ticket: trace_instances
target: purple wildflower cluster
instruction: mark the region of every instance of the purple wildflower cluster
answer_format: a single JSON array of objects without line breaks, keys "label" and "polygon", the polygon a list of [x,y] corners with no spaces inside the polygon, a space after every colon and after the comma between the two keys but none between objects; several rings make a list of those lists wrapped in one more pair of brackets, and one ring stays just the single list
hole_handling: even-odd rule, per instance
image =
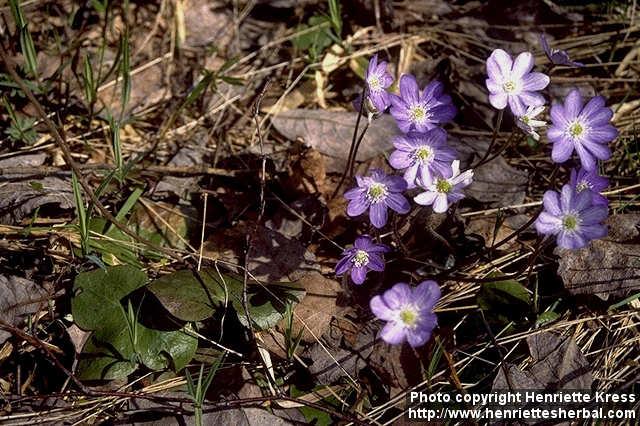
[{"label": "purple wildflower cluster", "polygon": [[[431,206],[435,213],[445,213],[450,205],[464,198],[462,189],[471,184],[473,173],[470,169],[460,174],[460,164],[457,153],[447,142],[447,133],[441,126],[451,121],[457,112],[450,96],[444,92],[444,84],[434,80],[421,89],[415,77],[409,74],[403,75],[399,82],[399,95],[386,91],[392,85],[393,79],[387,68],[387,62],[377,60],[377,55],[370,60],[365,77],[365,101],[357,100],[355,105],[366,110],[369,117],[376,117],[389,109],[401,133],[393,139],[394,150],[388,161],[392,168],[403,172],[403,176],[388,175],[382,169],[372,169],[367,176],[356,176],[357,186],[346,191],[344,195],[348,201],[347,216],[356,217],[368,212],[369,221],[374,228],[383,229],[389,220],[389,209],[398,214],[407,214],[411,207],[403,192],[419,188],[413,199],[418,205]],[[381,333],[381,338],[391,344],[401,343],[406,340],[413,346],[419,346],[427,342],[438,321],[431,310],[441,295],[437,284],[432,281],[426,281],[412,289],[408,284],[399,283],[382,295],[374,297],[371,302],[371,309],[377,317],[388,322]],[[359,236],[352,247],[344,250],[336,268],[336,275],[344,275],[349,272],[354,283],[359,285],[364,282],[369,271],[383,272],[384,266],[383,253],[389,252],[389,247],[376,243],[368,236]]]},{"label": "purple wildflower cluster", "polygon": [[[447,143],[447,132],[441,127],[455,118],[456,108],[441,82],[431,81],[421,89],[414,75],[402,75],[399,81],[399,95],[389,92],[394,80],[385,61],[378,61],[377,55],[370,60],[365,76],[364,98],[355,101],[359,110],[365,111],[370,120],[389,110],[400,132],[392,141],[395,148],[389,158],[390,167],[401,172],[402,176],[390,175],[380,169],[372,169],[367,176],[356,175],[356,185],[343,194],[348,201],[347,216],[355,217],[368,213],[369,222],[375,230],[383,229],[389,221],[389,209],[398,214],[406,214],[412,209],[404,192],[414,190],[413,199],[416,204],[431,207],[435,213],[445,213],[451,205],[464,198],[463,189],[473,182],[473,170],[461,171],[457,151]],[[555,236],[559,247],[571,249],[583,248],[591,240],[604,237],[608,231],[603,223],[608,213],[608,203],[602,192],[608,185],[608,180],[596,173],[598,160],[607,160],[612,155],[608,145],[619,133],[610,123],[613,113],[600,95],[585,103],[578,89],[572,89],[562,103],[554,103],[550,109],[551,124],[546,133],[552,146],[551,157],[555,163],[565,163],[576,152],[581,164],[580,168],[571,170],[569,182],[563,185],[560,192],[549,190],[543,195],[543,210],[536,219],[535,226],[539,234]],[[503,49],[495,49],[487,59],[487,86],[490,104],[501,111],[509,106],[517,128],[537,141],[547,123],[541,119],[547,102],[541,92],[548,86],[551,80],[545,73],[534,71],[534,55],[524,51],[514,58]],[[391,344],[407,342],[413,347],[425,345],[438,323],[433,310],[440,297],[440,289],[435,281],[424,281],[414,287],[401,282],[370,300],[370,308],[377,318],[387,322],[380,332],[381,339]],[[349,275],[355,285],[364,284],[370,271],[384,272],[386,255],[392,249],[369,235],[357,236],[352,247],[345,249],[336,267],[336,275]],[[551,64],[578,67],[583,64],[571,61],[565,51],[551,48],[542,34],[542,46]]]},{"label": "purple wildflower cluster", "polygon": [[[550,110],[551,125],[547,131],[547,137],[552,146],[551,159],[558,164],[569,160],[575,150],[583,168],[572,171],[570,182],[562,187],[561,193],[549,189],[543,196],[543,210],[535,224],[539,234],[556,236],[557,243],[561,248],[575,249],[583,247],[591,240],[603,237],[607,231],[602,222],[607,216],[607,201],[600,193],[608,186],[608,180],[596,174],[598,160],[607,160],[612,156],[608,143],[617,137],[618,131],[610,122],[613,115],[612,110],[605,106],[605,99],[601,96],[596,96],[585,103],[578,89],[574,88],[568,94],[562,103],[554,103]],[[549,76],[539,72],[533,72],[534,61],[532,53],[522,52],[514,59],[502,49],[495,49],[487,60],[487,76],[486,85],[489,92],[489,101],[496,109],[504,109],[508,105],[515,118],[516,124],[523,132],[538,141],[540,137],[536,129],[544,127],[547,123],[536,118],[544,111],[545,99],[540,93],[550,82]],[[541,35],[542,46],[551,64],[579,67],[584,64],[572,61],[565,51],[550,48],[545,36]]]}]

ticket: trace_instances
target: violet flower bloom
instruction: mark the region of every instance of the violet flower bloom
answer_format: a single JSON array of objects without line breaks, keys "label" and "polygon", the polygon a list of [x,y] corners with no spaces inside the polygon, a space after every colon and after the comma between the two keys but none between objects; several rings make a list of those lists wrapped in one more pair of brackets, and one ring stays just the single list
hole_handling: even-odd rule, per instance
[{"label": "violet flower bloom", "polygon": [[570,179],[570,185],[579,193],[586,190],[592,193],[593,204],[596,205],[608,206],[609,203],[606,197],[600,193],[609,186],[609,180],[605,177],[599,175],[594,171],[590,171],[580,168],[579,170],[573,169],[571,170]]},{"label": "violet flower bloom", "polygon": [[534,65],[534,59],[532,54],[528,52],[520,53],[513,61],[509,54],[501,49],[495,49],[487,60],[487,72],[489,77],[486,81],[486,85],[490,93],[489,100],[492,106],[498,109],[503,109],[508,105],[515,116],[525,115],[527,106],[541,106],[545,104],[545,99],[537,91],[544,89],[550,82],[549,76],[538,72],[531,72]]},{"label": "violet flower bloom", "polygon": [[547,133],[549,140],[553,143],[552,154],[553,162],[560,163],[567,161],[575,149],[585,169],[591,171],[596,169],[597,159],[606,160],[611,157],[611,151],[607,144],[618,136],[618,130],[610,124],[613,113],[611,109],[605,106],[605,99],[601,96],[593,97],[583,108],[583,100],[578,89],[573,88],[565,99],[564,105],[558,103],[553,105],[550,112],[552,124]]},{"label": "violet flower bloom", "polygon": [[442,128],[435,128],[423,133],[411,132],[405,135],[395,137],[393,141],[396,150],[391,153],[389,160],[390,165],[396,169],[406,169],[404,176],[409,188],[414,188],[417,176],[426,184],[431,184],[434,175],[444,175],[451,172],[451,162],[456,159],[457,155],[456,151],[447,145],[447,134]]},{"label": "violet flower bloom", "polygon": [[435,81],[428,84],[421,93],[414,75],[406,74],[401,77],[399,85],[400,91],[400,96],[392,94],[390,98],[391,104],[390,113],[395,119],[400,130],[404,133],[411,131],[424,132],[452,120],[456,113],[456,109],[453,105],[451,97],[443,93],[444,87],[442,83]]},{"label": "violet flower bloom", "polygon": [[607,227],[600,222],[606,219],[608,212],[607,206],[593,205],[592,194],[588,191],[577,192],[570,184],[565,184],[562,188],[561,194],[552,190],[546,191],[543,198],[544,209],[536,219],[535,226],[539,234],[556,236],[558,247],[569,249],[577,249],[586,246],[590,240],[598,239],[607,235]]},{"label": "violet flower bloom", "polygon": [[366,97],[368,101],[367,106],[371,108],[373,113],[383,113],[390,105],[390,95],[386,90],[393,82],[393,77],[387,70],[387,61],[378,62],[377,54],[371,58],[365,75],[366,87]]},{"label": "violet flower bloom", "polygon": [[432,205],[435,213],[442,213],[446,212],[450,204],[454,203],[464,198],[464,195],[461,190],[472,183],[473,173],[472,169],[460,174],[460,164],[459,160],[454,160],[451,165],[451,171],[435,178],[431,184],[425,185],[419,181],[418,184],[427,190],[414,197],[414,201],[418,204],[423,205]]},{"label": "violet flower bloom", "polygon": [[401,344],[406,340],[413,347],[417,347],[426,343],[430,338],[433,330],[437,325],[437,317],[433,312],[433,308],[440,298],[441,294],[440,289],[435,281],[424,281],[414,288],[405,283],[398,283],[381,295],[374,296],[370,302],[370,308],[376,317],[387,322],[380,332],[380,337],[389,344]]},{"label": "violet flower bloom", "polygon": [[546,39],[546,37],[543,32],[540,36],[540,40],[544,51],[550,62],[556,65],[562,65],[576,67],[582,67],[585,65],[583,63],[570,60],[569,56],[567,52],[563,50],[552,48],[551,49]]},{"label": "violet flower bloom", "polygon": [[360,285],[365,281],[366,275],[369,271],[383,272],[384,268],[384,262],[383,253],[390,251],[389,247],[383,244],[377,244],[367,235],[356,238],[353,247],[343,251],[342,258],[336,266],[336,275],[342,275],[350,270],[351,278],[355,285]]},{"label": "violet flower bloom", "polygon": [[524,115],[517,117],[516,121],[516,125],[526,134],[532,137],[536,141],[540,140],[540,135],[537,133],[536,128],[543,127],[546,125],[546,121],[538,120],[535,118],[544,110],[544,106],[529,106],[526,111]]},{"label": "violet flower bloom", "polygon": [[376,169],[372,169],[370,176],[363,177],[361,176],[356,176],[358,187],[353,188],[344,193],[344,197],[350,201],[347,207],[347,214],[353,217],[357,216],[368,210],[371,223],[375,228],[381,228],[387,223],[388,217],[387,207],[401,214],[406,214],[411,209],[408,200],[400,193],[407,189],[407,183],[401,176],[387,176],[382,170]]}]

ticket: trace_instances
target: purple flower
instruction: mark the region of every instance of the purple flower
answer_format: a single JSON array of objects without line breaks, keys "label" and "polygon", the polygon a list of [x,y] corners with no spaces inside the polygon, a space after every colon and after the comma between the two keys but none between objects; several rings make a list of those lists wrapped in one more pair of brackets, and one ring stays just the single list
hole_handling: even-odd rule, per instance
[{"label": "purple flower", "polygon": [[393,141],[396,150],[391,153],[389,160],[390,165],[396,169],[406,169],[404,176],[409,188],[415,188],[416,177],[420,178],[423,183],[428,184],[432,182],[434,174],[439,175],[450,173],[451,163],[457,156],[457,152],[446,144],[447,133],[441,128],[435,128],[423,133],[411,132],[405,135],[395,137]]},{"label": "purple flower", "polygon": [[378,59],[377,54],[371,58],[365,75],[366,87],[366,96],[369,103],[372,108],[374,113],[381,113],[389,107],[390,103],[390,95],[386,90],[393,82],[393,77],[387,70],[387,62],[383,61],[378,63]]},{"label": "purple flower", "polygon": [[544,51],[546,55],[551,62],[556,65],[562,65],[576,67],[582,67],[585,65],[579,62],[571,61],[567,52],[563,50],[552,48],[551,49],[549,45],[543,32],[540,36],[540,40]]},{"label": "purple flower", "polygon": [[601,194],[602,191],[607,188],[609,184],[609,180],[605,177],[599,175],[594,171],[590,171],[580,168],[579,170],[573,169],[571,170],[570,179],[570,185],[575,188],[576,192],[579,193],[586,190],[592,193],[593,204],[596,205],[608,206],[609,203],[606,197]]},{"label": "purple flower", "polygon": [[370,176],[363,177],[361,176],[356,176],[358,186],[347,191],[343,196],[350,201],[347,207],[347,214],[352,217],[358,216],[369,209],[370,220],[373,226],[377,228],[381,228],[387,223],[388,217],[387,207],[401,214],[406,214],[411,209],[407,199],[400,193],[407,189],[407,183],[401,176],[387,176],[382,170],[376,169],[372,169]]},{"label": "purple flower", "polygon": [[423,205],[432,205],[435,213],[443,213],[447,211],[450,203],[454,203],[464,198],[464,195],[461,190],[472,183],[473,174],[473,170],[468,170],[461,174],[459,167],[459,160],[454,160],[451,165],[451,170],[446,174],[441,175],[435,178],[430,185],[424,185],[418,180],[418,184],[427,190],[414,197],[414,201],[418,204]]},{"label": "purple flower", "polygon": [[531,72],[534,65],[534,59],[532,54],[528,52],[519,53],[514,62],[508,53],[501,49],[495,49],[487,60],[487,72],[489,77],[486,81],[486,85],[490,93],[489,100],[492,106],[498,109],[503,109],[508,105],[515,116],[525,115],[527,106],[541,106],[545,104],[545,99],[537,91],[544,89],[551,82],[547,75],[537,72]]},{"label": "purple flower", "polygon": [[564,105],[558,103],[553,105],[550,112],[552,124],[547,133],[549,140],[553,143],[552,158],[554,162],[561,163],[568,160],[575,148],[584,169],[591,171],[596,169],[596,159],[605,160],[610,159],[611,151],[607,144],[618,136],[618,130],[609,123],[613,113],[611,109],[605,106],[605,99],[601,96],[593,97],[583,108],[583,102],[579,89],[572,89],[565,99]]},{"label": "purple flower", "polygon": [[388,322],[380,332],[380,337],[389,344],[400,344],[407,340],[412,347],[417,347],[426,343],[430,338],[433,330],[437,325],[437,317],[433,312],[433,308],[440,298],[441,294],[440,289],[435,281],[424,281],[414,288],[405,283],[398,283],[381,295],[373,297],[370,302],[370,306],[373,313],[377,318]]},{"label": "purple flower", "polygon": [[432,129],[438,125],[452,120],[456,113],[456,108],[454,107],[450,96],[443,94],[444,89],[443,84],[437,81],[431,82],[426,86],[421,95],[415,76],[408,74],[402,76],[399,84],[400,92],[400,96],[391,94],[391,108],[390,113],[395,119],[399,128],[404,133],[411,131],[423,132]]},{"label": "purple flower", "polygon": [[577,249],[586,246],[590,240],[601,238],[607,235],[607,227],[600,223],[607,218],[608,210],[606,206],[594,205],[591,193],[587,191],[578,192],[569,184],[564,184],[561,194],[552,190],[546,191],[543,198],[544,209],[537,218],[535,224],[538,233],[557,236],[557,243],[559,247],[570,249]]},{"label": "purple flower", "polygon": [[343,251],[342,258],[336,266],[336,275],[342,275],[351,270],[351,279],[357,286],[364,282],[367,273],[371,270],[381,272],[384,270],[384,262],[383,253],[390,251],[389,247],[383,244],[376,244],[370,237],[365,235],[357,238],[352,247]]}]

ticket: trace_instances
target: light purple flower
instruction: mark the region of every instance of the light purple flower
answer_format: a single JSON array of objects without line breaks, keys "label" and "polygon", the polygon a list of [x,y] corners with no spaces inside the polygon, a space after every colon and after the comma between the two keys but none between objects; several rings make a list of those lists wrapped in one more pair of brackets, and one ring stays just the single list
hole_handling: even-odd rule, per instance
[{"label": "light purple flower", "polygon": [[577,170],[575,169],[571,169],[570,180],[571,186],[575,188],[576,192],[579,193],[586,190],[592,193],[593,204],[596,205],[608,206],[609,203],[606,197],[600,193],[609,186],[609,180],[605,177],[599,175],[594,171],[588,171],[581,168]]},{"label": "light purple flower", "polygon": [[432,205],[435,213],[443,213],[447,211],[449,204],[454,203],[464,198],[464,195],[461,190],[472,183],[473,173],[472,169],[460,174],[460,164],[459,160],[454,160],[451,165],[451,170],[446,174],[435,177],[431,184],[425,185],[419,180],[418,184],[426,190],[426,191],[419,194],[414,197],[414,201],[418,204],[423,205]]},{"label": "light purple flower", "polygon": [[400,96],[391,94],[391,106],[390,113],[395,119],[400,130],[404,133],[411,131],[424,132],[452,120],[456,113],[456,109],[453,105],[451,97],[443,93],[444,87],[442,83],[435,81],[428,84],[421,93],[415,77],[409,74],[401,76],[399,85],[400,91]]},{"label": "light purple flower", "polygon": [[551,48],[550,47],[546,39],[546,37],[543,32],[540,36],[540,40],[544,51],[546,55],[551,62],[556,65],[562,65],[576,67],[582,67],[585,65],[583,63],[577,62],[570,60],[569,56],[567,52],[559,49]]},{"label": "light purple flower", "polygon": [[381,272],[384,270],[384,261],[383,254],[391,250],[389,247],[383,244],[376,244],[368,235],[357,237],[352,247],[343,251],[342,258],[336,266],[336,275],[342,275],[350,270],[351,279],[357,285],[361,285],[364,281],[369,270]]},{"label": "light purple flower", "polygon": [[552,124],[547,133],[549,140],[553,143],[552,158],[554,162],[559,163],[567,161],[575,149],[581,161],[583,167],[587,170],[596,170],[597,159],[606,160],[611,157],[611,151],[607,144],[618,136],[618,130],[610,124],[613,113],[611,109],[605,106],[605,99],[601,96],[596,96],[583,106],[583,100],[578,89],[573,88],[565,99],[564,105],[557,103],[553,105],[550,112]]},{"label": "light purple flower", "polygon": [[486,81],[486,85],[490,93],[489,100],[492,106],[498,109],[504,109],[508,104],[514,116],[520,116],[525,114],[527,106],[541,106],[545,104],[545,99],[537,92],[543,89],[551,82],[547,75],[537,72],[531,72],[534,65],[534,59],[532,54],[528,52],[519,53],[514,62],[508,53],[501,49],[495,49],[487,60],[487,72],[489,77]]},{"label": "light purple flower", "polygon": [[366,87],[366,96],[373,113],[383,113],[390,105],[390,95],[386,90],[393,82],[393,78],[387,69],[387,62],[385,61],[378,62],[378,57],[377,54],[371,58],[365,75]]},{"label": "light purple flower", "polygon": [[407,283],[398,283],[381,295],[374,296],[370,302],[370,307],[374,315],[379,319],[387,322],[380,332],[380,337],[389,344],[401,344],[406,340],[413,348],[424,344],[430,339],[432,332],[437,325],[437,317],[432,311],[441,296],[440,289],[435,281],[423,281],[417,287],[411,288]]},{"label": "light purple flower", "polygon": [[577,192],[571,184],[565,184],[562,188],[561,194],[552,190],[546,191],[543,198],[543,205],[544,209],[536,219],[535,226],[539,234],[556,236],[558,247],[569,249],[577,249],[586,246],[589,241],[607,236],[607,227],[601,223],[606,219],[608,212],[607,206],[593,204],[592,194],[588,191]]},{"label": "light purple flower", "polygon": [[371,223],[375,228],[381,228],[387,223],[388,217],[387,207],[401,214],[406,214],[411,209],[408,200],[400,193],[407,189],[407,183],[401,176],[388,176],[381,170],[377,169],[373,169],[369,176],[364,177],[360,176],[356,176],[358,186],[347,191],[343,196],[350,201],[347,207],[347,214],[352,217],[358,216],[368,210]]},{"label": "light purple flower", "polygon": [[426,184],[432,183],[434,175],[443,175],[451,172],[451,163],[457,156],[456,151],[447,144],[447,134],[442,128],[435,128],[423,133],[411,132],[405,135],[396,136],[393,141],[396,150],[391,153],[389,160],[390,165],[396,169],[406,169],[404,176],[409,188],[414,188],[417,176]]}]

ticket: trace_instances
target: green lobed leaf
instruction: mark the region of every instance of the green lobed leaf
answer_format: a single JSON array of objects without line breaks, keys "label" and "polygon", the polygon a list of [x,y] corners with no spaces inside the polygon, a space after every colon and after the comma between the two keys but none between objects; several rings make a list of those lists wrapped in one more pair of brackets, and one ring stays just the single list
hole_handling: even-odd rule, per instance
[{"label": "green lobed leaf", "polygon": [[118,320],[122,308],[121,300],[133,291],[143,286],[147,280],[146,274],[137,268],[126,265],[80,273],[75,280],[73,290],[74,295],[71,301],[71,309],[74,320],[79,327],[86,330],[94,330],[114,320],[116,311]]},{"label": "green lobed leaf", "polygon": [[486,311],[503,309],[506,306],[513,306],[518,303],[526,305],[530,305],[530,297],[529,293],[524,286],[515,280],[500,281],[484,283],[478,295],[477,302],[480,308]]},{"label": "green lobed leaf", "polygon": [[[204,269],[199,272],[192,270],[182,270],[162,277],[149,284],[148,288],[171,314],[184,321],[200,321],[212,316],[216,309],[225,305],[225,301],[235,309],[241,322],[246,326],[248,325],[242,302],[243,279],[235,274],[222,274],[214,269]],[[267,329],[274,326],[282,319],[286,309],[286,301],[299,302],[304,295],[304,291],[289,285],[272,285],[268,285],[268,290],[258,285],[249,285],[247,291],[247,298],[251,319],[256,327],[260,329]]]},{"label": "green lobed leaf", "polygon": [[[140,362],[150,369],[157,370],[170,367],[176,371],[180,370],[194,357],[197,347],[197,340],[188,324],[179,330],[164,331],[149,328],[141,324],[134,318],[130,324],[122,304],[122,299],[146,283],[147,277],[145,273],[131,266],[116,266],[79,274],[74,284],[74,296],[72,300],[72,314],[77,325],[84,329],[94,331],[83,349],[78,366],[78,378],[85,380],[107,380],[125,377],[136,369]],[[131,330],[135,330],[135,342],[133,342]]]}]

